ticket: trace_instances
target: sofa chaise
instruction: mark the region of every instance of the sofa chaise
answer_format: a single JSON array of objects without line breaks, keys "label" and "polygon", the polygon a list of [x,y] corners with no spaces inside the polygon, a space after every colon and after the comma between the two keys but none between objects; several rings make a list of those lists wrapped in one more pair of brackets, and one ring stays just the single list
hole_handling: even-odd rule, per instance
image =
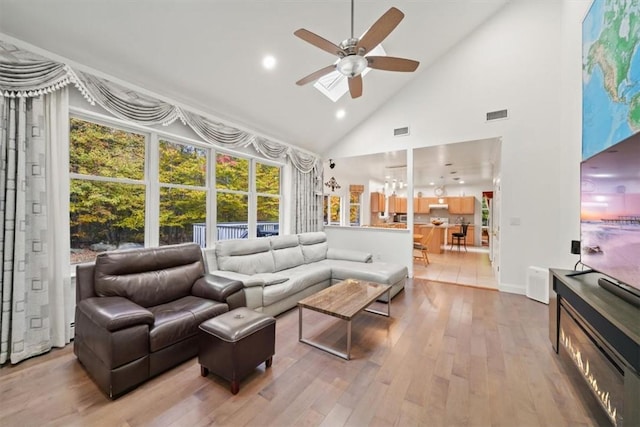
[{"label": "sofa chaise", "polygon": [[380,262],[372,262],[372,254],[363,252],[328,247],[327,237],[324,232],[312,232],[292,235],[285,235],[262,238],[219,241],[211,248],[203,249],[207,271],[211,274],[241,281],[244,285],[247,307],[274,316],[295,307],[299,300],[331,285],[349,278],[364,280],[391,285],[390,299],[404,288],[407,275],[407,266]]}]

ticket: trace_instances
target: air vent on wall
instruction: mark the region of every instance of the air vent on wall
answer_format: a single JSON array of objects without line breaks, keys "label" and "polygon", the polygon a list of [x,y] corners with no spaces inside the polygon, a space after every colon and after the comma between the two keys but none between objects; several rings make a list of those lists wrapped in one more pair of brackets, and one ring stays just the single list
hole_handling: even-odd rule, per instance
[{"label": "air vent on wall", "polygon": [[486,113],[486,120],[489,121],[508,118],[508,111],[509,110],[506,109],[502,110],[494,111]]},{"label": "air vent on wall", "polygon": [[401,127],[403,128],[398,128],[394,129],[394,136],[405,136],[409,135],[409,128],[407,127]]}]

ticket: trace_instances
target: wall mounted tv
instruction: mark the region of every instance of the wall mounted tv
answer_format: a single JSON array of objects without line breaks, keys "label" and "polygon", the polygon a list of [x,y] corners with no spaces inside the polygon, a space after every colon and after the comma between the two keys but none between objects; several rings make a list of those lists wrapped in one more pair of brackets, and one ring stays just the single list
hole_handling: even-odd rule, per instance
[{"label": "wall mounted tv", "polygon": [[608,276],[613,280],[600,285],[609,289],[613,286],[617,287],[613,291],[636,294],[640,300],[640,132],[624,140],[599,152],[581,163],[581,262],[588,267]]}]

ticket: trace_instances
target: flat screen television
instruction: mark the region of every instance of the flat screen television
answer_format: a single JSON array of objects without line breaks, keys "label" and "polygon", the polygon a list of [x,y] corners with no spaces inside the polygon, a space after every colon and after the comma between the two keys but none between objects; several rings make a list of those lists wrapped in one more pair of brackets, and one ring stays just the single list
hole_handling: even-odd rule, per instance
[{"label": "flat screen television", "polygon": [[634,294],[640,299],[640,131],[624,140],[599,152],[581,163],[581,260],[582,264],[611,278],[610,283],[599,283],[615,293]]}]

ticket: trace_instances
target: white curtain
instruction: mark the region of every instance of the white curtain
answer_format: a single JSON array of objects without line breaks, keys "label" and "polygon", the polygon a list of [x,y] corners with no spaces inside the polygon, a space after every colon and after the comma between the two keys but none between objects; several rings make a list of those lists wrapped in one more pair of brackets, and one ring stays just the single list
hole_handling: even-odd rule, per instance
[{"label": "white curtain", "polygon": [[297,168],[292,168],[292,209],[293,233],[298,233],[320,231],[323,229],[322,215],[322,177],[319,163],[316,167],[312,168],[308,173],[304,173]]},{"label": "white curtain", "polygon": [[72,294],[69,275],[68,184],[60,170],[68,169],[68,90],[64,88],[53,94],[36,97],[0,98],[0,223],[2,227],[0,241],[0,255],[4,261],[1,279],[2,311],[0,315],[0,364],[9,361],[14,364],[29,357],[43,353],[55,346],[63,346],[69,342]]}]

